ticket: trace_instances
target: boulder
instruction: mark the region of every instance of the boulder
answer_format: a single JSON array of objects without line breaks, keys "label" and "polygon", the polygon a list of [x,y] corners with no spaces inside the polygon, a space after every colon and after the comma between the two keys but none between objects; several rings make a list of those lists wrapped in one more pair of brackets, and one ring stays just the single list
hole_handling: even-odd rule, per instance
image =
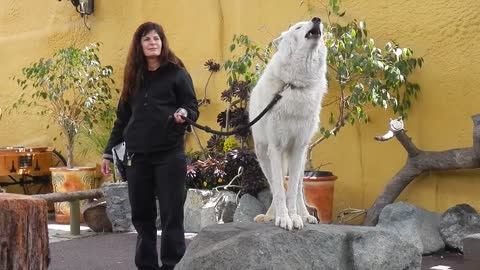
[{"label": "boulder", "polygon": [[221,197],[219,192],[217,192],[210,190],[192,189],[188,189],[186,200],[184,206],[184,224],[186,232],[196,232],[200,231],[203,227],[217,223],[216,212],[215,208]]},{"label": "boulder", "polygon": [[234,214],[237,207],[237,196],[234,192],[230,191],[220,191],[221,197],[216,207],[216,211],[217,221],[219,223],[226,223],[233,222],[234,218]]},{"label": "boulder", "polygon": [[445,245],[439,231],[440,218],[440,214],[434,213],[407,203],[405,202],[398,202],[386,206],[381,212],[377,226],[397,234],[401,238],[411,243],[418,248],[422,254],[428,254],[433,253],[445,247]]},{"label": "boulder", "polygon": [[460,204],[448,209],[441,217],[440,228],[440,233],[443,239],[447,245],[453,248],[456,248],[463,252],[463,239],[469,235],[474,234],[480,233],[480,216],[474,208],[467,204]]},{"label": "boulder", "polygon": [[238,205],[234,215],[234,222],[241,223],[247,223],[254,222],[254,217],[259,214],[264,214],[266,211],[265,207],[262,202],[261,202],[253,196],[249,194],[244,194],[241,198]]},{"label": "boulder", "polygon": [[131,209],[128,196],[128,187],[127,182],[120,182],[118,183],[106,183],[102,186],[102,190],[104,194],[106,202],[106,212],[109,219],[112,225],[112,232],[127,232],[135,230],[132,224],[131,219]]},{"label": "boulder", "polygon": [[374,227],[327,225],[308,225],[302,230],[287,231],[271,224],[243,223],[229,223],[208,226],[201,230],[188,247],[184,256],[175,269],[180,270],[205,270],[218,269],[241,270],[319,270],[345,270],[400,269],[405,270],[420,269],[421,263],[421,254],[417,248],[390,232]]},{"label": "boulder", "polygon": [[106,210],[106,203],[105,198],[100,198],[102,199],[97,199],[89,200],[84,206],[82,210],[83,216],[85,222],[93,232],[112,232],[112,225],[107,215]]}]

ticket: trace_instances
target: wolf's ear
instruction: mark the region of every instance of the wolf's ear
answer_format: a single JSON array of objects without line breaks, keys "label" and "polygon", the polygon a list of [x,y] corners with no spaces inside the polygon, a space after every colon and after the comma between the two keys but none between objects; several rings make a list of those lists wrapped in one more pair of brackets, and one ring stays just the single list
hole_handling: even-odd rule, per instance
[{"label": "wolf's ear", "polygon": [[273,46],[278,49],[279,45],[283,38],[282,34],[281,36],[278,37],[272,41]]}]

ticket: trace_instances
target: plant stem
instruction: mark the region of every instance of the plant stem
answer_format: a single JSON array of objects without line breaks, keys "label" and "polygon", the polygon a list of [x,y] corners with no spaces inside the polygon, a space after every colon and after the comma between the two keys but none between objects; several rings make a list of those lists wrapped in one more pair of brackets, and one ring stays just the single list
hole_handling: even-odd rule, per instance
[{"label": "plant stem", "polygon": [[207,88],[209,84],[211,78],[214,72],[212,71],[211,71],[206,83],[204,87],[204,95],[203,99],[199,102],[198,106],[201,106],[206,103],[207,99]]}]

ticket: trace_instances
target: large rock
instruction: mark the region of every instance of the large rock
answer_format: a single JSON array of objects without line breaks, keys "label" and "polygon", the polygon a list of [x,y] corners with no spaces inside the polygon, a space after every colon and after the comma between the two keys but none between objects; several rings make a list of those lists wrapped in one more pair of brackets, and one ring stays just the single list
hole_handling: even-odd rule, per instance
[{"label": "large rock", "polygon": [[221,197],[219,193],[210,190],[192,189],[188,189],[186,200],[184,206],[184,224],[186,232],[196,232],[200,231],[203,227],[217,223],[216,212],[215,208]]},{"label": "large rock", "polygon": [[272,194],[269,188],[266,188],[264,189],[258,193],[257,198],[264,206],[266,210],[267,209],[268,210],[272,202],[273,196],[272,198]]},{"label": "large rock", "polygon": [[95,232],[112,232],[112,225],[107,215],[106,210],[106,203],[105,198],[96,199],[90,200],[84,205],[82,210],[83,216],[85,222],[89,227],[91,229]]},{"label": "large rock", "polygon": [[455,248],[457,248],[463,252],[463,239],[468,235],[480,233],[480,216],[474,208],[469,205],[465,204],[459,204],[447,210],[441,217],[440,228],[440,232],[443,239],[448,246]]},{"label": "large rock", "polygon": [[434,213],[404,202],[398,202],[386,206],[382,211],[379,218],[378,227],[396,233],[400,238],[409,242],[416,246],[422,254],[430,254],[444,248],[445,245],[439,232],[440,214]]},{"label": "large rock", "polygon": [[175,269],[180,270],[207,270],[218,269],[241,270],[319,270],[349,270],[353,269],[360,270],[385,269],[394,270],[420,269],[421,261],[421,255],[417,248],[390,232],[374,227],[326,225],[308,225],[302,230],[287,231],[269,224],[243,223],[231,223],[208,226],[201,231],[189,245],[185,255]]},{"label": "large rock", "polygon": [[237,207],[237,194],[231,191],[220,191],[221,197],[216,207],[216,211],[217,221],[219,223],[226,223],[233,222],[234,218],[234,214]]},{"label": "large rock", "polygon": [[239,223],[249,223],[254,222],[254,217],[259,214],[264,214],[266,211],[265,206],[258,199],[253,196],[249,194],[244,194],[241,198],[237,207],[234,214],[234,222]]},{"label": "large rock", "polygon": [[102,190],[105,196],[106,204],[106,209],[107,215],[112,225],[112,232],[127,232],[135,230],[132,224],[131,219],[131,209],[128,196],[128,189],[127,182],[120,182],[118,183],[107,183],[102,186]]}]

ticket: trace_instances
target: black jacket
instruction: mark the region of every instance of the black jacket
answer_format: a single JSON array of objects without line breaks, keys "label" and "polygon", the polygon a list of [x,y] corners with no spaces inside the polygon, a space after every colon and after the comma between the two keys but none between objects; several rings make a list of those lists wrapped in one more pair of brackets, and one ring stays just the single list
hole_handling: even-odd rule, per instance
[{"label": "black jacket", "polygon": [[104,152],[104,158],[112,158],[112,147],[125,140],[127,151],[134,153],[139,152],[144,153],[169,150],[178,147],[183,147],[186,125],[176,124],[170,116],[179,108],[183,108],[187,110],[189,119],[196,121],[199,115],[198,104],[195,94],[191,78],[187,71],[171,63],[160,66],[156,71],[146,71],[144,74],[144,82],[141,88],[133,95],[129,97],[127,101],[120,100],[117,109],[117,118],[114,124],[109,141]]}]

